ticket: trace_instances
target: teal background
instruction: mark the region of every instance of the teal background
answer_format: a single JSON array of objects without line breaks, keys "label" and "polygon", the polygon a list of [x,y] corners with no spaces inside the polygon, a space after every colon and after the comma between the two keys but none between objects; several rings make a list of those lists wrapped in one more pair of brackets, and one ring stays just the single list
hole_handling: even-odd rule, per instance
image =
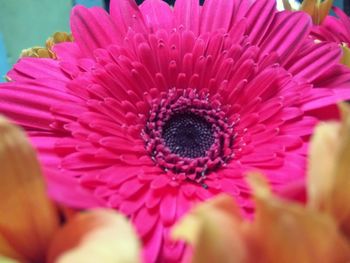
[{"label": "teal background", "polygon": [[[95,6],[103,6],[103,0],[0,0],[0,83],[3,79],[3,77],[9,69],[17,60],[20,53],[23,49],[35,46],[43,46],[47,38],[56,31],[64,31],[69,32],[69,16],[71,8],[76,4],[82,4],[88,7]],[[334,0],[334,4],[343,8],[343,0]]]},{"label": "teal background", "polygon": [[16,61],[22,49],[34,46],[42,46],[51,34],[56,31],[69,31],[69,14],[72,7],[72,0],[59,0],[55,1],[51,0],[0,0],[0,33],[3,35],[4,43],[7,52],[8,64],[11,65]]},{"label": "teal background", "polygon": [[64,31],[69,32],[69,18],[72,7],[76,4],[82,4],[88,7],[95,6],[103,6],[103,0],[15,0],[0,0],[0,82],[4,80],[3,77],[10,68],[17,60],[19,55],[23,49],[35,46],[43,46],[47,38],[57,31]]}]

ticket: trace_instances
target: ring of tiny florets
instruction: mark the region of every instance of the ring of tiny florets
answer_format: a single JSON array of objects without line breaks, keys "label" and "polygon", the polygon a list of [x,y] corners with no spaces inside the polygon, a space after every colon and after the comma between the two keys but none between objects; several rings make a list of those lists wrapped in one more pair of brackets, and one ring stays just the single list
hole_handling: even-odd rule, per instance
[{"label": "ring of tiny florets", "polygon": [[[210,172],[218,169],[229,162],[234,156],[234,142],[235,138],[234,125],[229,122],[225,112],[222,108],[220,102],[216,99],[210,100],[210,96],[206,93],[199,93],[192,89],[179,90],[173,89],[166,93],[162,93],[160,98],[153,100],[148,119],[142,132],[142,137],[145,143],[145,148],[156,165],[165,171],[179,178],[206,185],[202,183]],[[188,116],[193,116],[201,122],[205,121],[211,128],[213,139],[211,146],[206,150],[204,155],[193,158],[182,156],[172,151],[167,144],[164,138],[164,128],[170,119],[181,114]]]}]

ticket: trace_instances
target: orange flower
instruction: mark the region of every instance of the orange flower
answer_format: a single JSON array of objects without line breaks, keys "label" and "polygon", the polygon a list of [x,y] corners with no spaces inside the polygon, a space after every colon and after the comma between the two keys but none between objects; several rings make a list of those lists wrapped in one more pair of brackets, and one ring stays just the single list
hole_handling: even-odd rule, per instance
[{"label": "orange flower", "polygon": [[56,55],[54,51],[53,50],[53,46],[58,43],[66,42],[70,42],[74,41],[72,35],[65,32],[55,32],[52,36],[48,38],[45,44],[45,47],[42,47],[38,46],[22,50],[20,57],[25,57],[45,58],[49,58],[56,59]]},{"label": "orange flower", "polygon": [[251,221],[245,220],[240,215],[232,198],[225,195],[219,196],[205,203],[198,206],[181,220],[174,228],[173,235],[175,239],[181,239],[193,245],[194,249],[192,262],[251,263],[255,262],[264,263],[331,263],[337,263],[350,262],[350,148],[350,107],[344,104],[340,106],[342,114],[342,123],[328,123],[319,125],[312,140],[309,162],[308,181],[308,202],[306,206],[295,202],[284,200],[274,195],[270,190],[263,176],[256,174],[249,175],[248,180],[252,188],[256,206],[255,218]]},{"label": "orange flower", "polygon": [[341,46],[343,51],[343,57],[342,55],[341,63],[349,67],[350,67],[350,48],[346,45],[348,44],[343,43]]},{"label": "orange flower", "polygon": [[311,16],[312,19],[314,24],[317,25],[321,24],[322,22],[328,14],[332,6],[333,2],[333,0],[304,0],[298,10],[293,9],[289,1],[290,0],[282,0],[284,7],[286,10],[295,11],[303,11],[307,13]]},{"label": "orange flower", "polygon": [[243,220],[236,205],[230,196],[223,194],[211,200],[203,203],[197,206],[181,220],[177,224],[173,230],[173,238],[185,240],[188,243],[194,245],[194,252],[192,260],[193,263],[220,262],[220,263],[231,262],[255,262],[250,260],[255,245],[249,243],[249,237],[247,231],[249,226],[247,222]]},{"label": "orange flower", "polygon": [[260,250],[262,257],[261,262],[272,263],[291,263],[295,262],[306,263],[330,263],[345,262],[350,259],[350,248],[343,237],[341,236],[334,220],[328,215],[308,208],[301,204],[294,202],[280,199],[272,194],[267,185],[261,177],[255,175],[248,177],[254,192],[256,203],[256,213],[254,222],[252,223],[251,234]]},{"label": "orange flower", "polygon": [[0,116],[0,182],[0,262],[58,262],[62,263],[71,262],[77,263],[82,262],[140,262],[139,251],[139,243],[133,229],[124,217],[109,209],[101,209],[75,214],[71,220],[62,227],[60,221],[60,216],[56,207],[47,197],[39,165],[34,151],[21,130]]},{"label": "orange flower", "polygon": [[339,226],[347,236],[350,242],[350,176],[350,106],[341,103],[340,107],[342,115],[342,123],[330,123],[322,124],[318,126],[312,141],[310,152],[310,159],[308,179],[309,206],[314,209],[322,211],[332,216],[336,221]]},{"label": "orange flower", "polygon": [[266,184],[260,176],[252,175],[250,181],[253,188],[256,201],[256,213],[254,221],[244,220],[237,211],[236,206],[231,197],[224,195],[219,196],[208,202],[198,206],[175,226],[173,233],[174,239],[182,239],[194,246],[193,258],[191,262],[196,263],[216,262],[225,263],[305,263],[330,263],[345,262],[350,259],[350,252],[349,247],[343,237],[339,234],[336,224],[328,215],[306,208],[299,204],[277,198],[270,191]]}]

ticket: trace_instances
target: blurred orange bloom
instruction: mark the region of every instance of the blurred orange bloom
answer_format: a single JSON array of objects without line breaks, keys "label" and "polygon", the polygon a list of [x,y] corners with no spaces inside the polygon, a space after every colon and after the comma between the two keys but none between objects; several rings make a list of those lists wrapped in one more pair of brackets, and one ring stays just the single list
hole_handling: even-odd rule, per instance
[{"label": "blurred orange bloom", "polygon": [[341,63],[349,67],[350,67],[350,50],[348,46],[346,46],[348,45],[344,43],[341,45],[343,52],[343,57],[342,55]]},{"label": "blurred orange bloom", "polygon": [[336,220],[338,226],[347,237],[350,242],[350,151],[350,107],[346,104],[341,104],[340,108],[342,116],[342,123],[327,123],[319,125],[316,129],[312,142],[310,153],[310,157],[308,179],[308,186],[309,200],[308,204],[312,209],[321,211],[330,215]]},{"label": "blurred orange bloom", "polygon": [[249,263],[315,263],[341,263],[350,261],[350,195],[349,190],[350,182],[350,109],[346,104],[340,106],[342,114],[342,123],[328,123],[319,125],[312,140],[309,161],[308,184],[308,202],[306,206],[295,202],[284,200],[271,193],[268,184],[260,174],[249,174],[248,180],[252,188],[256,206],[255,218],[251,221],[245,220],[240,215],[236,205],[231,197],[222,195],[196,207],[177,224],[173,230],[173,238],[184,240],[192,245],[194,249],[192,262]]},{"label": "blurred orange bloom", "polygon": [[333,0],[304,0],[300,6],[301,7],[297,10],[293,9],[289,1],[290,0],[282,0],[284,7],[286,10],[295,11],[303,11],[307,13],[311,16],[312,19],[314,24],[317,25],[321,24],[328,14],[333,4]]},{"label": "blurred orange bloom", "polygon": [[22,50],[20,57],[26,57],[45,58],[57,59],[55,52],[53,50],[53,46],[58,43],[67,42],[72,42],[73,38],[71,34],[64,32],[55,32],[53,35],[46,40],[45,47],[38,46]]},{"label": "blurred orange bloom", "polygon": [[61,217],[57,208],[47,197],[41,171],[34,151],[21,130],[0,116],[0,165],[1,169],[0,176],[0,262],[58,262],[62,263],[117,262],[129,263],[140,262],[139,249],[139,242],[133,229],[126,219],[114,211],[106,209],[99,209],[75,214],[66,224],[62,226]]}]

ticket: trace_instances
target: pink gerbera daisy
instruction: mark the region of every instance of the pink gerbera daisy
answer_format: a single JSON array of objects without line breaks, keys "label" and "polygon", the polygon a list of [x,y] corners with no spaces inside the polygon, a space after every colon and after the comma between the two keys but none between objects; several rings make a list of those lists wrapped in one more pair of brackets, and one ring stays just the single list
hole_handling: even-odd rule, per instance
[{"label": "pink gerbera daisy", "polygon": [[339,43],[346,43],[349,47],[350,43],[350,18],[341,9],[337,7],[333,7],[333,10],[338,17],[331,16],[327,16],[325,20],[319,25],[314,27],[312,30],[312,35],[317,39],[324,41],[329,41]]},{"label": "pink gerbera daisy", "polygon": [[184,244],[170,242],[169,229],[190,207],[223,191],[235,197],[244,212],[248,213],[252,211],[248,188],[244,182],[245,171],[260,170],[267,176],[275,191],[297,195],[290,189],[297,189],[303,182],[305,173],[307,145],[314,126],[320,120],[337,117],[336,102],[350,98],[350,71],[338,63],[342,54],[338,45],[331,43],[315,43],[309,36],[312,24],[309,15],[300,12],[276,11],[274,0],[207,0],[202,8],[196,0],[177,0],[174,9],[159,0],[147,0],[139,7],[131,0],[111,1],[110,15],[100,8],[74,7],[71,18],[71,26],[74,42],[56,44],[53,49],[58,59],[23,58],[8,75],[13,81],[0,85],[0,111],[26,129],[38,151],[46,173],[50,193],[57,201],[76,207],[106,206],[120,210],[131,218],[144,242],[145,250],[144,254],[146,262],[179,262],[184,250]]}]

